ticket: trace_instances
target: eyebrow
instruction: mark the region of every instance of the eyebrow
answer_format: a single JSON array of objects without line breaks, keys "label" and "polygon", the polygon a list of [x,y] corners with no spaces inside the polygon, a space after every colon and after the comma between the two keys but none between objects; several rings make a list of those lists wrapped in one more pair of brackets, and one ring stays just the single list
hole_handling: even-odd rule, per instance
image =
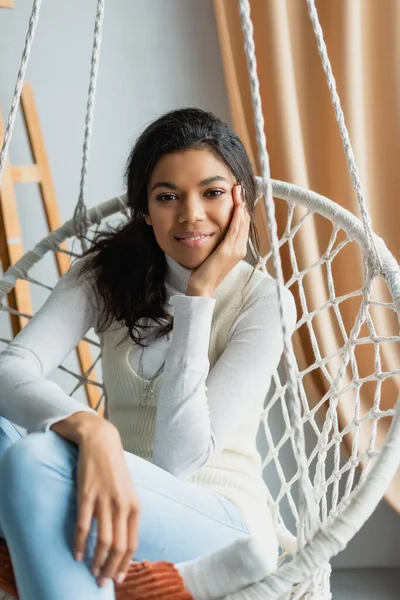
[{"label": "eyebrow", "polygon": [[[209,185],[217,181],[223,181],[229,183],[229,182],[225,177],[218,175],[216,175],[203,180],[198,183],[197,186],[200,187],[207,185]],[[155,189],[161,187],[165,187],[171,190],[177,190],[178,186],[170,182],[164,182],[160,181],[153,185],[153,186],[150,191],[151,192]]]}]

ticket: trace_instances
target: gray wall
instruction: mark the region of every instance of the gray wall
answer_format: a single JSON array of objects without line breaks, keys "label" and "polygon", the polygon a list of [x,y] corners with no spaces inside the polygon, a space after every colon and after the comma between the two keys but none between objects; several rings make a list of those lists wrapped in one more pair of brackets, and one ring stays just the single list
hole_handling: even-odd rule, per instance
[{"label": "gray wall", "polygon": [[[229,112],[211,0],[121,0],[107,3],[93,138],[86,198],[89,207],[123,191],[122,172],[131,144],[144,126],[166,110],[192,105],[212,111],[229,122]],[[93,26],[96,4],[95,0],[49,0],[44,2],[27,77],[33,85],[63,221],[71,217],[78,193],[82,140]],[[400,566],[400,520],[388,506],[382,504],[371,519],[349,546],[333,563],[338,566]],[[16,8],[12,11],[0,10],[0,105],[4,116],[9,109],[22,46],[28,22],[31,2],[27,0],[15,0]],[[37,192],[33,186],[20,186],[18,190],[18,203],[25,247],[29,248],[47,232]],[[30,159],[22,126],[19,120],[10,153],[13,164],[27,164]],[[49,260],[40,265],[40,276],[50,282],[56,280],[55,268]],[[8,326],[3,322],[0,326],[0,335],[4,335]],[[43,298],[35,294],[34,301],[38,308]]]}]

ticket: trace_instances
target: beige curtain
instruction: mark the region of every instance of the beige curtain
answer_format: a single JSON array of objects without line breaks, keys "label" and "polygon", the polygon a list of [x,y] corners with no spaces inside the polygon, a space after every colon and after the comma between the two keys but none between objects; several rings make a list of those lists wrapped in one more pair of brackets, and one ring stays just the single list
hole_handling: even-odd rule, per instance
[{"label": "beige curtain", "polygon": [[[305,1],[301,0],[251,0],[251,7],[259,75],[272,177],[309,188],[330,198],[358,216],[359,212],[331,103]],[[375,231],[382,237],[395,257],[400,257],[400,208],[397,194],[400,187],[400,170],[398,163],[400,152],[400,0],[318,0],[316,4],[343,107]],[[237,0],[214,0],[215,10],[233,125],[245,145],[257,172],[257,153],[250,93]],[[298,256],[309,264],[327,248],[331,228],[328,223],[315,219],[296,241]],[[349,277],[354,282],[352,290],[363,281],[360,260],[353,251],[340,253],[332,266],[337,296],[346,293]],[[327,311],[314,323],[321,354],[327,356],[344,343],[332,312]],[[321,274],[316,273],[305,284],[309,308],[319,307],[326,292]],[[296,354],[302,365],[314,360],[307,329],[301,328],[295,340]],[[309,401],[317,402],[328,389],[328,380],[319,373],[309,377],[306,386]],[[394,378],[383,384],[381,406],[386,409],[394,406],[400,388],[400,380]],[[373,372],[373,344],[357,350],[360,378]],[[384,371],[400,368],[399,344],[389,344],[382,349]],[[379,333],[396,335],[398,331],[397,319],[386,311],[373,316],[379,320]],[[354,322],[360,302],[345,302],[340,309],[348,333]],[[373,406],[375,385],[365,384],[361,392],[361,416]],[[259,205],[256,219],[264,253],[268,246],[268,236],[265,223],[264,207]],[[400,513],[400,473],[388,491],[387,500]],[[342,403],[339,407],[339,419],[342,429],[354,416],[353,406]],[[388,419],[380,419],[377,433],[378,446],[384,440],[390,423]],[[283,231],[285,215],[277,206],[278,227]],[[288,256],[284,256],[285,273],[289,272]],[[390,301],[381,288],[381,298]]]}]

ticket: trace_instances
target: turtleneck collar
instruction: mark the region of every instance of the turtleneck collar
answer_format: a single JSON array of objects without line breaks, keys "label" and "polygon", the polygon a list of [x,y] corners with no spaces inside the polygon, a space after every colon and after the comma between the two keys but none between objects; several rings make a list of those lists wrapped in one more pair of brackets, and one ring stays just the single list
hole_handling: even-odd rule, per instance
[{"label": "turtleneck collar", "polygon": [[184,294],[186,293],[187,287],[192,270],[184,267],[176,261],[166,254],[165,254],[167,265],[166,283],[175,291]]}]

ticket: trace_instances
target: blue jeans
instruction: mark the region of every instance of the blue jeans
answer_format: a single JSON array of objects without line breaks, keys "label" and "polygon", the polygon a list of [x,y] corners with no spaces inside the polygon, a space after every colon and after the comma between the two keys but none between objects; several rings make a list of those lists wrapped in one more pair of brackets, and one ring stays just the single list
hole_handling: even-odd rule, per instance
[{"label": "blue jeans", "polygon": [[[22,600],[90,600],[115,600],[113,582],[100,589],[89,569],[96,539],[94,526],[90,536],[84,561],[77,564],[72,554],[76,512],[76,472],[78,448],[51,431],[47,433],[32,433],[22,438],[10,422],[0,416],[0,536],[6,538],[12,559],[19,593]],[[193,484],[179,479],[149,462],[125,452],[128,467],[140,499],[141,509],[138,551],[135,560],[183,562],[216,550],[247,534],[247,530],[236,508],[222,497]]]}]

